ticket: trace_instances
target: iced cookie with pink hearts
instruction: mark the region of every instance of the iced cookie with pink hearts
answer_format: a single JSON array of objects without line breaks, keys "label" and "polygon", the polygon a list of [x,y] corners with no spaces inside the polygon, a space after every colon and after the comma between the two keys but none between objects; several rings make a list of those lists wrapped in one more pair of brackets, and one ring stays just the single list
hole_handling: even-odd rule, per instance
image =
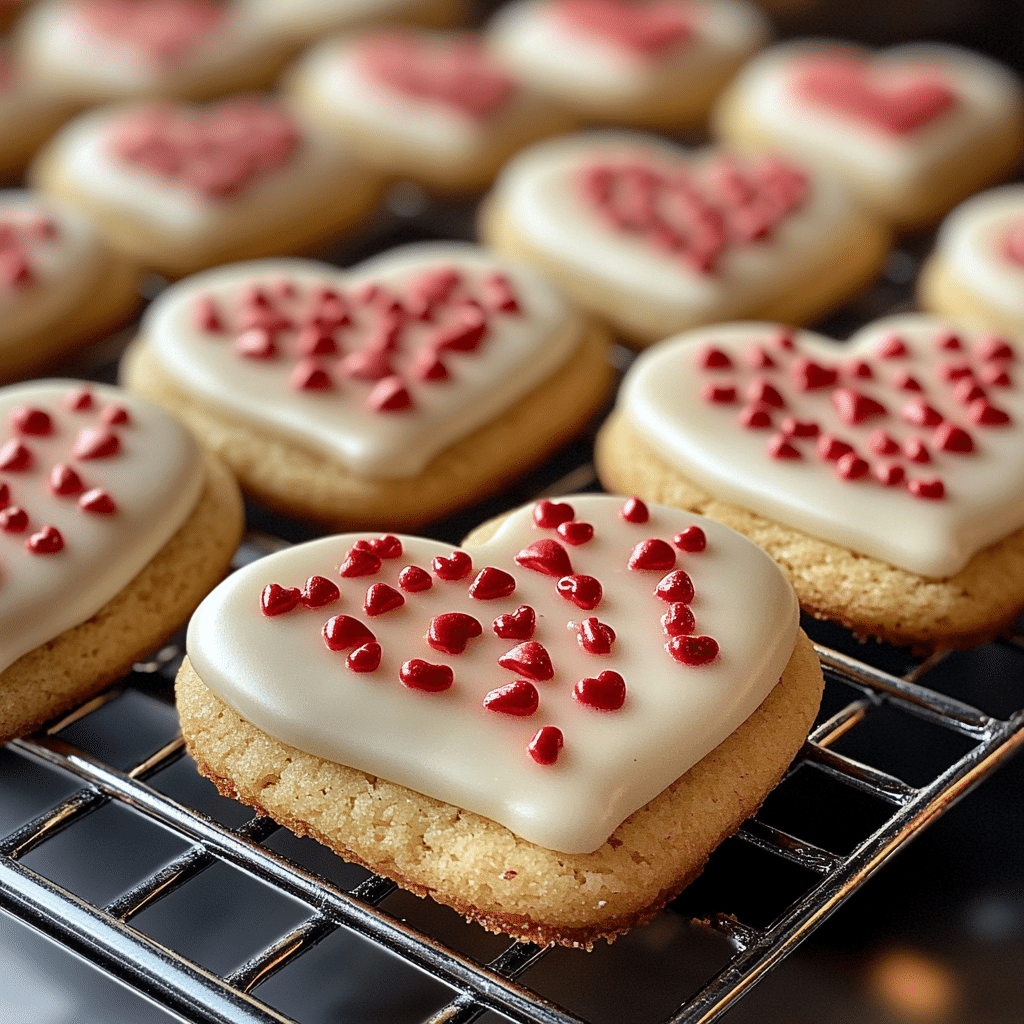
[{"label": "iced cookie with pink hearts", "polygon": [[71,354],[123,324],[134,314],[139,302],[139,268],[107,247],[98,237],[87,220],[74,211],[24,190],[0,191],[0,381],[15,380]]},{"label": "iced cookie with pink hearts", "polygon": [[442,191],[471,191],[485,188],[508,157],[531,142],[576,127],[574,121],[516,78],[478,35],[433,32],[406,28],[383,28],[330,39],[310,49],[288,75],[289,92],[305,116],[333,132],[363,160],[390,175],[400,176]]},{"label": "iced cookie with pink hearts", "polygon": [[541,274],[468,244],[424,243],[387,252],[349,271],[299,260],[262,261],[219,268],[172,285],[147,309],[138,339],[121,367],[126,385],[173,410],[235,470],[244,489],[266,504],[291,515],[338,526],[403,528],[437,519],[500,488],[578,433],[601,407],[612,385],[605,332],[594,328]]},{"label": "iced cookie with pink hearts", "polygon": [[27,78],[44,86],[52,95],[79,106],[146,97],[155,97],[197,100],[270,85],[286,58],[286,49],[255,30],[238,4],[221,0],[47,0],[32,5],[17,26],[15,46]]},{"label": "iced cookie with pink hearts", "polygon": [[949,215],[940,227],[933,251],[925,263],[918,278],[917,298],[922,308],[955,319],[1019,335],[1024,334],[1024,186],[1017,184],[993,189],[966,200]]},{"label": "iced cookie with pink hearts", "polygon": [[702,127],[717,96],[742,64],[769,40],[771,27],[758,8],[741,0],[519,0],[500,9],[486,32],[491,46],[520,79],[585,121],[630,125],[674,132]]},{"label": "iced cookie with pink hearts", "polygon": [[711,850],[754,812],[799,749],[815,717],[822,686],[821,669],[799,625],[794,592],[776,565],[751,542],[719,524],[676,510],[603,495],[578,495],[527,506],[472,533],[460,550],[411,535],[347,534],[300,545],[248,565],[213,592],[193,617],[176,690],[188,750],[222,791],[413,891],[434,898],[489,928],[526,940],[589,947],[599,938],[612,938],[650,917],[699,873]]},{"label": "iced cookie with pink hearts", "polygon": [[848,182],[867,206],[898,227],[913,228],[931,223],[972,193],[1009,175],[1024,153],[1024,109],[1019,81],[1007,68],[971,51],[940,44],[912,44],[874,53],[841,42],[798,41],[770,48],[748,63],[721,97],[714,119],[718,134],[730,144],[767,149],[816,161]]},{"label": "iced cookie with pink hearts", "polygon": [[225,571],[242,531],[241,502],[230,473],[202,451],[182,425],[148,402],[109,386],[56,379],[0,389],[0,742],[29,731],[102,689],[173,634]]},{"label": "iced cookie with pink hearts", "polygon": [[932,317],[910,314],[874,322],[842,345],[817,335],[763,323],[732,323],[688,332],[643,355],[627,373],[616,410],[598,438],[597,462],[605,486],[696,511],[726,523],[762,545],[787,570],[805,611],[838,622],[860,635],[923,648],[966,647],[991,638],[1009,626],[1024,607],[1024,392],[1020,386],[1020,347],[987,331],[959,329]]},{"label": "iced cookie with pink hearts", "polygon": [[175,277],[230,260],[296,251],[326,240],[359,224],[376,207],[382,180],[329,135],[311,126],[279,99],[247,94],[202,107],[161,102],[97,108],[69,122],[37,157],[29,171],[34,186],[81,211],[110,245],[148,268]]},{"label": "iced cookie with pink hearts", "polygon": [[729,318],[755,316],[797,322],[810,320],[845,300],[874,277],[889,248],[889,231],[857,204],[843,184],[795,160],[765,155],[744,155],[717,149],[693,150],[641,133],[598,132],[560,138],[526,149],[506,165],[484,203],[480,223],[481,237],[496,251],[530,262],[549,275],[586,310],[608,322],[629,343],[639,348],[690,327]]}]

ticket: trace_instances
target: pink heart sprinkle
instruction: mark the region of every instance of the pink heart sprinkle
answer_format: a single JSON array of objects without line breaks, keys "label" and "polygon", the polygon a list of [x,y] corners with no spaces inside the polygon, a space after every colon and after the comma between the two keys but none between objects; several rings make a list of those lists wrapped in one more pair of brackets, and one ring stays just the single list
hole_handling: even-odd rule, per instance
[{"label": "pink heart sprinkle", "polygon": [[106,515],[112,515],[118,512],[118,505],[104,489],[94,488],[81,495],[78,504],[82,510],[93,514]]},{"label": "pink heart sprinkle", "polygon": [[25,542],[25,546],[32,554],[54,554],[60,552],[64,547],[64,540],[57,528],[51,525],[47,525],[37,532],[31,535]]},{"label": "pink heart sprinkle", "polygon": [[12,410],[9,417],[10,424],[18,432],[26,435],[39,436],[46,436],[52,433],[53,427],[52,419],[48,413],[43,410],[23,406],[19,406]]},{"label": "pink heart sprinkle", "polygon": [[120,449],[119,438],[109,430],[98,428],[85,428],[78,436],[74,444],[72,453],[75,458],[81,460],[97,459],[110,457],[118,453]]},{"label": "pink heart sprinkle", "polygon": [[34,460],[31,450],[21,442],[16,439],[9,439],[0,449],[0,470],[8,472],[23,472],[28,470],[32,467]]},{"label": "pink heart sprinkle", "polygon": [[52,468],[49,478],[49,485],[51,490],[55,495],[66,496],[80,494],[85,488],[80,476],[70,467],[64,464],[58,464]]}]

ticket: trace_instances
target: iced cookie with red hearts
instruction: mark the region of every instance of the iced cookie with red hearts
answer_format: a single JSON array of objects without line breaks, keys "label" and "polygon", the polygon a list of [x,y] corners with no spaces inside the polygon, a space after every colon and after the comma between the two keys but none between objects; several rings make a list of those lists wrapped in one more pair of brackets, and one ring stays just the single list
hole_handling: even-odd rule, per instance
[{"label": "iced cookie with red hearts", "polygon": [[616,411],[598,436],[597,463],[604,486],[703,513],[745,533],[777,559],[792,579],[803,608],[816,616],[837,621],[861,635],[922,647],[966,647],[997,635],[1024,609],[1024,398],[1020,378],[1021,350],[1012,342],[986,331],[956,329],[937,319],[914,314],[888,318],[867,326],[843,345],[817,335],[763,323],[729,323],[683,334],[644,354],[627,373]]},{"label": "iced cookie with red hearts", "polygon": [[1007,68],[970,51],[940,44],[912,44],[874,53],[841,42],[801,41],[773,47],[749,62],[722,96],[714,117],[718,134],[731,144],[764,148],[818,162],[847,181],[869,208],[899,227],[917,227],[935,221],[966,196],[1008,175],[1024,152],[1024,108],[1019,81]]},{"label": "iced cookie with red hearts", "polygon": [[57,379],[0,389],[0,742],[29,731],[105,687],[172,634],[224,573],[242,531],[241,502],[230,473],[202,451],[182,425],[148,402],[109,386]]},{"label": "iced cookie with red hearts", "polygon": [[856,204],[843,184],[794,160],[763,155],[744,156],[717,149],[693,150],[641,133],[601,132],[565,137],[530,147],[507,164],[485,201],[480,222],[481,237],[495,250],[539,266],[586,309],[610,323],[630,344],[641,347],[688,327],[729,318],[755,316],[797,322],[809,320],[844,300],[873,278],[888,250],[889,232]]},{"label": "iced cookie with red hearts", "polygon": [[148,308],[138,341],[122,365],[122,379],[132,388],[173,410],[234,469],[246,491],[284,513],[336,526],[404,528],[437,519],[500,488],[579,432],[601,407],[612,385],[605,338],[537,272],[467,244],[425,243],[387,252],[349,271],[299,260],[263,261],[220,268],[177,283]]},{"label": "iced cookie with red hearts", "polygon": [[171,276],[180,276],[225,261],[304,249],[353,227],[372,212],[380,195],[381,177],[358,163],[351,153],[327,134],[306,123],[280,99],[246,94],[206,106],[155,103],[97,108],[69,122],[37,157],[29,171],[33,185],[82,211],[111,245],[149,268]]},{"label": "iced cookie with red hearts", "polygon": [[80,106],[145,97],[203,99],[271,84],[286,56],[285,47],[272,43],[248,22],[238,4],[219,0],[46,0],[31,6],[16,30],[16,50],[28,77],[57,97]]},{"label": "iced cookie with red hearts", "polygon": [[950,318],[1020,335],[1024,333],[1024,186],[1017,184],[990,190],[965,201],[948,216],[939,229],[934,249],[922,268],[917,285],[917,299],[922,308]]},{"label": "iced cookie with red hearts", "polygon": [[488,42],[522,80],[584,120],[675,131],[702,127],[717,96],[739,67],[768,41],[772,29],[758,8],[741,0],[519,0],[500,9],[487,30]]},{"label": "iced cookie with red hearts", "polygon": [[74,211],[24,190],[0,191],[0,381],[15,380],[71,354],[126,322],[134,313],[139,303],[138,285],[140,274],[137,266],[108,248],[98,237],[87,220]]},{"label": "iced cookie with red hearts", "polygon": [[301,111],[337,136],[366,162],[389,174],[403,177],[443,191],[470,191],[486,187],[509,156],[530,143],[577,126],[571,119],[514,76],[478,35],[432,32],[423,29],[385,28],[330,39],[308,50],[289,75],[287,88]]},{"label": "iced cookie with red hearts", "polygon": [[461,550],[413,536],[349,534],[321,539],[259,560],[234,575],[205,600],[191,621],[177,695],[184,736],[200,770],[233,796],[421,895],[429,895],[488,927],[526,940],[588,947],[648,919],[699,873],[711,850],[754,812],[799,749],[816,714],[823,679],[812,648],[799,629],[796,600],[779,567],[749,541],[721,525],[680,511],[604,495],[579,495],[527,506],[470,534]]}]

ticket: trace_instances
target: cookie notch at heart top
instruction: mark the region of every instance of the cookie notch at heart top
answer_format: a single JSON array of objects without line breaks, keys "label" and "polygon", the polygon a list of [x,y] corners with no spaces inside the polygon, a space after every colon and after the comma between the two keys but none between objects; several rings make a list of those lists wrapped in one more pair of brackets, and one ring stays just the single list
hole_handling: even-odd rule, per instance
[{"label": "cookie notch at heart top", "polygon": [[[773,686],[792,656],[800,664],[800,710],[781,727],[787,752],[766,757],[775,779],[805,734],[821,682],[812,656],[808,680],[802,640],[794,655],[795,601],[780,572],[763,554],[730,531],[677,511],[636,505],[633,519],[620,517],[621,498],[582,496],[566,499],[577,519],[593,526],[591,539],[574,545],[554,523],[541,526],[527,507],[459,553],[471,564],[457,566],[450,548],[417,538],[331,537],[252,565],[210,597],[189,627],[190,663],[178,681],[185,733],[198,762],[222,787],[351,856],[492,926],[549,941],[588,941],[647,916],[698,869],[709,849],[694,850],[686,836],[706,823],[687,801],[665,793],[696,760],[730,763],[695,803],[722,798],[720,786],[736,785],[730,755],[706,755],[763,701],[792,697],[792,684]],[[365,775],[319,760],[325,754],[360,764],[387,805],[396,790],[412,805],[395,834],[421,835],[448,801],[445,830],[461,851],[457,866],[442,852],[452,845],[441,837],[398,851],[378,837],[362,840],[359,808],[338,791],[355,824],[344,825],[340,808],[290,806],[294,780],[252,791],[242,749],[265,729],[278,737],[281,754],[322,780],[337,769],[356,789],[366,787]],[[227,700],[246,738],[237,760],[212,746],[207,715]],[[567,598],[555,574],[567,563],[579,577],[599,579],[604,593],[592,608]],[[612,829],[657,863],[633,886],[616,887],[612,875],[637,865],[619,837],[602,843]],[[341,592],[325,606],[304,605],[305,579],[325,573]],[[279,701],[281,656],[307,664],[302,690]],[[690,601],[697,621],[692,636],[665,622],[674,596]],[[540,862],[550,866],[550,894],[572,906],[550,908],[529,882]],[[595,852],[557,853],[524,841],[480,813],[503,820],[536,842]],[[480,629],[461,632],[457,641],[437,620],[457,616],[476,619]],[[724,800],[712,814],[716,842],[740,823],[716,821],[735,802]],[[406,590],[407,564],[425,567],[431,586]],[[598,618],[612,649],[592,646],[584,622]],[[688,658],[680,652],[698,633],[715,652]],[[377,606],[370,593],[387,585],[404,600]],[[764,798],[739,786],[746,812]],[[536,691],[532,702],[504,692],[512,685]],[[296,591],[288,609],[272,586]],[[372,669],[355,655],[376,645]],[[510,577],[515,590],[493,586],[498,572]],[[578,871],[592,869],[593,884],[581,890]],[[240,657],[224,657],[226,634],[242,641],[230,644]],[[679,829],[669,850],[658,828]],[[426,798],[381,780],[395,776]],[[616,828],[618,820],[653,798],[652,804]],[[296,742],[320,756],[302,755],[287,743]],[[435,671],[418,683],[423,661]],[[704,549],[688,542],[701,531]],[[338,712],[346,725],[329,726]],[[682,594],[684,574],[693,586]]]},{"label": "cookie notch at heart top", "polygon": [[[1024,474],[1017,436],[1024,416],[1024,401],[1015,381],[1018,355],[1011,344],[986,332],[959,330],[928,317],[908,315],[874,323],[843,345],[774,324],[730,324],[683,335],[637,362],[625,383],[617,413],[603,430],[597,452],[604,483],[691,508],[698,507],[755,538],[789,570],[804,608],[868,634],[903,643],[964,646],[995,634],[1013,618],[1024,597],[1008,587],[987,594],[983,582],[1017,564]],[[660,382],[668,373],[677,390],[674,403],[668,403]]]}]

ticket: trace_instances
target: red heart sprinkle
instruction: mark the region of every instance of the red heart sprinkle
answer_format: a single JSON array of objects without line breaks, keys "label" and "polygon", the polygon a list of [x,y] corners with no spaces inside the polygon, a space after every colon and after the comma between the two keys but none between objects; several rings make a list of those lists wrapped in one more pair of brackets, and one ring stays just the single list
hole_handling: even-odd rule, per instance
[{"label": "red heart sprinkle", "polygon": [[430,346],[440,351],[448,350],[462,352],[474,352],[487,332],[487,322],[480,313],[469,306],[463,322],[440,329],[429,341]]},{"label": "red heart sprinkle", "polygon": [[303,359],[297,363],[290,377],[290,384],[293,389],[301,391],[326,391],[334,389],[334,381],[328,371],[311,359]]},{"label": "red heart sprinkle", "polygon": [[581,574],[569,575],[558,580],[556,587],[559,594],[579,607],[588,610],[595,608],[601,601],[603,594],[603,589],[599,581],[593,577]]},{"label": "red heart sprinkle", "polygon": [[920,426],[936,426],[942,421],[942,415],[923,400],[919,399],[910,402],[905,405],[901,414],[904,420],[912,424]]},{"label": "red heart sprinkle", "polygon": [[400,678],[402,683],[409,688],[432,692],[441,692],[451,687],[454,680],[454,673],[450,666],[439,664],[433,664],[421,659],[411,659],[402,665],[400,671]]},{"label": "red heart sprinkle", "polygon": [[85,411],[89,410],[93,407],[94,401],[92,393],[89,388],[77,388],[68,394],[64,403],[66,408],[72,411]]},{"label": "red heart sprinkle", "polygon": [[225,329],[214,300],[209,295],[201,295],[197,297],[194,309],[194,319],[198,330],[209,333],[219,332]]},{"label": "red heart sprinkle", "polygon": [[973,439],[965,430],[951,423],[945,422],[939,426],[933,434],[932,441],[933,446],[941,450],[958,453],[968,453],[974,450]]},{"label": "red heart sprinkle", "polygon": [[53,467],[49,477],[49,485],[52,492],[56,495],[66,496],[80,494],[84,489],[84,485],[79,476],[72,468],[64,464],[58,464]]},{"label": "red heart sprinkle", "polygon": [[290,612],[300,603],[301,593],[298,587],[283,587],[275,583],[271,583],[266,585],[261,594],[260,605],[262,613],[267,616],[274,616]]},{"label": "red heart sprinkle", "polygon": [[968,364],[962,363],[941,363],[938,368],[938,372],[940,379],[949,382],[960,380],[967,378],[973,378],[973,370]]},{"label": "red heart sprinkle", "polygon": [[904,455],[911,461],[918,463],[927,463],[931,461],[930,453],[927,448],[921,440],[917,438],[909,438],[904,445]]},{"label": "red heart sprinkle", "polygon": [[871,365],[864,361],[855,361],[848,366],[846,370],[850,375],[858,379],[868,380],[873,379],[874,375]]},{"label": "red heart sprinkle", "polygon": [[572,506],[567,503],[558,503],[544,500],[536,503],[533,508],[533,518],[536,525],[542,528],[554,528],[573,519],[575,514]]},{"label": "red heart sprinkle", "polygon": [[299,353],[304,356],[332,356],[338,354],[338,345],[331,333],[319,325],[307,325],[300,330],[296,343]]},{"label": "red heart sprinkle", "polygon": [[822,366],[807,358],[797,358],[792,365],[792,373],[794,382],[798,388],[803,391],[832,387],[838,379],[838,371],[834,368]]},{"label": "red heart sprinkle", "polygon": [[10,499],[10,489],[8,484],[0,482],[0,510],[4,509],[8,506]]},{"label": "red heart sprinkle", "polygon": [[553,678],[554,672],[550,658],[545,648],[539,642],[530,640],[518,645],[498,659],[498,664],[504,668],[511,670],[535,680],[542,681]]},{"label": "red heart sprinkle", "polygon": [[346,615],[337,615],[325,622],[322,632],[327,647],[334,651],[338,651],[361,646],[366,643],[376,641],[375,636],[364,623],[354,617]]},{"label": "red heart sprinkle", "polygon": [[110,457],[118,453],[120,446],[119,438],[109,430],[98,428],[85,428],[78,436],[73,447],[72,454],[76,459],[85,460]]},{"label": "red heart sprinkle", "polygon": [[469,595],[473,598],[480,600],[490,600],[508,596],[516,590],[516,582],[515,578],[503,570],[493,567],[484,567],[469,586]]},{"label": "red heart sprinkle", "polygon": [[876,454],[883,455],[893,455],[900,451],[898,443],[886,432],[880,429],[876,429],[867,437],[867,445],[870,451]]},{"label": "red heart sprinkle", "polygon": [[887,410],[882,404],[866,395],[849,388],[838,388],[832,394],[832,401],[842,422],[849,424],[859,424],[868,419],[887,414]]},{"label": "red heart sprinkle", "polygon": [[1015,352],[1006,340],[998,336],[986,336],[978,339],[975,346],[975,352],[980,359],[987,361],[1002,360],[1015,361]]},{"label": "red heart sprinkle", "polygon": [[888,334],[879,339],[872,347],[875,354],[884,359],[892,359],[905,357],[908,353],[907,347],[902,338],[895,334]]},{"label": "red heart sprinkle", "polygon": [[59,531],[53,525],[48,525],[32,535],[25,541],[25,547],[34,554],[50,554],[60,552],[64,547],[64,540]]},{"label": "red heart sprinkle", "polygon": [[710,384],[706,384],[702,387],[701,394],[702,398],[706,401],[721,404],[730,404],[736,401],[737,393],[735,386],[730,385]]},{"label": "red heart sprinkle", "polygon": [[577,624],[577,641],[586,652],[595,655],[602,655],[609,654],[616,638],[614,630],[606,624],[602,623],[595,617],[590,617]]},{"label": "red heart sprinkle", "polygon": [[416,357],[413,367],[413,373],[417,380],[436,382],[449,379],[450,375],[448,368],[435,351],[430,349],[423,349]]},{"label": "red heart sprinkle", "polygon": [[431,620],[426,637],[428,644],[435,649],[451,655],[462,654],[465,650],[469,640],[478,637],[482,634],[482,627],[479,621],[471,615],[459,612],[447,612],[436,616]]},{"label": "red heart sprinkle", "polygon": [[379,347],[370,347],[351,354],[343,360],[342,369],[346,376],[352,379],[374,382],[389,379],[394,379],[394,371],[388,351]]},{"label": "red heart sprinkle", "polygon": [[972,379],[966,379],[959,381],[954,387],[952,392],[954,399],[959,404],[964,405],[968,405],[979,398],[984,399],[986,395],[983,389]]},{"label": "red heart sprinkle", "polygon": [[969,419],[976,424],[988,426],[999,425],[1004,425],[1010,422],[1010,416],[1004,411],[993,406],[983,397],[972,402],[968,408]]},{"label": "red heart sprinkle", "polygon": [[447,581],[457,581],[467,577],[472,570],[472,561],[470,556],[462,551],[453,551],[450,557],[436,556],[432,559],[431,565],[434,572],[440,579]]},{"label": "red heart sprinkle", "polygon": [[585,706],[604,711],[614,711],[622,707],[625,701],[626,689],[624,680],[620,674],[609,669],[600,673],[596,678],[584,677],[575,684],[572,697],[579,703]]},{"label": "red heart sprinkle", "polygon": [[17,506],[9,506],[0,511],[0,530],[6,533],[20,533],[27,529],[29,520],[26,512]]},{"label": "red heart sprinkle", "polygon": [[733,364],[728,354],[720,349],[709,347],[700,354],[698,364],[700,368],[707,369],[732,368]]},{"label": "red heart sprinkle", "polygon": [[361,546],[361,542],[356,542],[348,552],[345,558],[339,567],[339,574],[344,578],[372,575],[380,571],[381,567],[381,558],[367,546]]},{"label": "red heart sprinkle", "polygon": [[102,412],[100,418],[103,423],[110,426],[123,426],[129,424],[130,420],[130,416],[127,410],[123,406],[115,405],[108,405]]},{"label": "red heart sprinkle", "polygon": [[[268,360],[277,356],[278,352],[272,332],[264,328],[255,327],[240,334],[233,344],[233,351],[244,358],[258,360]],[[300,387],[295,382],[293,377],[293,386]]]},{"label": "red heart sprinkle", "polygon": [[666,575],[659,583],[654,591],[654,595],[667,602],[676,602],[689,603],[693,600],[695,592],[691,579],[684,570],[676,570]]},{"label": "red heart sprinkle", "polygon": [[301,600],[303,605],[308,608],[320,608],[332,603],[340,598],[340,590],[331,580],[319,575],[312,575],[306,581],[301,592]]},{"label": "red heart sprinkle", "polygon": [[848,452],[839,458],[836,463],[835,472],[842,479],[852,480],[864,477],[870,472],[870,466],[864,459],[852,452]]},{"label": "red heart sprinkle", "polygon": [[941,480],[937,479],[927,481],[917,480],[912,480],[908,483],[907,488],[910,493],[916,497],[926,499],[937,500],[945,498],[945,489]]},{"label": "red heart sprinkle", "polygon": [[494,274],[483,281],[483,289],[491,309],[510,314],[519,313],[519,305],[508,280],[503,274]]},{"label": "red heart sprinkle", "polygon": [[670,636],[685,635],[691,634],[695,626],[695,617],[687,604],[680,602],[674,602],[661,618],[662,627],[665,633]]},{"label": "red heart sprinkle", "polygon": [[406,567],[399,573],[398,580],[399,586],[404,590],[411,593],[420,592],[430,589],[433,583],[431,576],[424,570],[417,566],[411,565]]},{"label": "red heart sprinkle", "polygon": [[382,650],[380,644],[376,642],[369,642],[358,647],[347,656],[346,663],[348,668],[353,672],[364,673],[374,672],[380,665]]},{"label": "red heart sprinkle", "polygon": [[747,406],[740,413],[738,417],[738,421],[740,425],[748,429],[766,429],[772,427],[772,421],[770,413],[765,408],[758,406]]},{"label": "red heart sprinkle", "polygon": [[383,535],[368,541],[370,549],[382,559],[391,559],[400,557],[403,552],[403,547],[400,538],[393,535]]},{"label": "red heart sprinkle", "polygon": [[940,350],[954,351],[962,349],[962,344],[959,336],[954,333],[948,332],[938,334],[935,343],[937,348]]},{"label": "red heart sprinkle", "polygon": [[523,567],[549,576],[560,577],[572,574],[572,567],[568,553],[564,547],[553,539],[542,539],[529,544],[515,556],[515,562]]},{"label": "red heart sprinkle", "polygon": [[405,599],[401,593],[385,583],[374,583],[367,589],[364,600],[364,610],[368,616],[377,616],[398,608],[405,604]]},{"label": "red heart sprinkle", "polygon": [[801,452],[791,444],[785,434],[775,434],[768,442],[766,450],[769,457],[779,459],[788,459],[793,460],[802,458]]},{"label": "red heart sprinkle", "polygon": [[637,497],[630,497],[624,504],[620,512],[621,517],[626,521],[631,523],[640,524],[647,522],[649,518],[649,511],[645,503]]},{"label": "red heart sprinkle", "polygon": [[562,732],[556,727],[548,725],[541,728],[534,736],[528,745],[527,749],[534,761],[541,765],[550,766],[556,763],[564,742]]},{"label": "red heart sprinkle", "polygon": [[118,512],[118,505],[104,489],[94,488],[83,494],[79,499],[79,507],[84,511],[95,514],[106,515],[111,515]]},{"label": "red heart sprinkle", "polygon": [[900,390],[919,392],[923,390],[919,382],[910,374],[904,372],[896,375],[893,379],[893,383],[896,388]]},{"label": "red heart sprinkle", "polygon": [[574,546],[578,546],[588,542],[593,538],[594,528],[592,524],[573,520],[559,524],[556,531],[565,542]]},{"label": "red heart sprinkle", "polygon": [[522,605],[514,612],[500,615],[495,618],[492,624],[492,629],[497,636],[504,639],[528,640],[532,637],[535,630],[536,622],[535,612],[530,606]]},{"label": "red heart sprinkle", "polygon": [[706,636],[676,635],[665,644],[666,649],[673,659],[682,664],[693,666],[701,665],[709,663],[715,659],[719,652],[719,645],[713,638]]},{"label": "red heart sprinkle", "polygon": [[785,402],[782,396],[775,387],[766,381],[759,379],[754,379],[747,389],[747,397],[750,402],[775,408],[785,408]]},{"label": "red heart sprinkle", "polygon": [[5,443],[0,449],[0,470],[10,472],[19,472],[26,471],[32,467],[34,461],[31,451],[22,442],[12,438]]},{"label": "red heart sprinkle", "polygon": [[43,410],[23,406],[19,406],[12,410],[9,417],[9,421],[14,429],[23,434],[37,436],[46,436],[53,432],[53,424],[51,416]]},{"label": "red heart sprinkle", "polygon": [[649,538],[636,545],[631,554],[628,561],[628,568],[635,571],[662,571],[673,568],[676,561],[676,553],[672,546],[663,540],[655,538]]},{"label": "red heart sprinkle", "polygon": [[539,694],[535,686],[527,680],[516,680],[491,691],[485,696],[482,703],[485,709],[493,712],[521,717],[527,717],[535,713],[539,706]]},{"label": "red heart sprinkle", "polygon": [[893,464],[882,464],[877,467],[875,471],[876,479],[884,486],[897,486],[904,482],[906,475],[904,468],[901,466]]},{"label": "red heart sprinkle", "polygon": [[822,433],[817,443],[817,450],[820,457],[829,461],[836,461],[844,455],[853,451],[852,446],[838,439],[827,433]]},{"label": "red heart sprinkle", "polygon": [[684,551],[692,553],[698,553],[704,551],[707,545],[707,539],[703,529],[695,525],[691,525],[675,535],[673,539],[675,546]]}]

